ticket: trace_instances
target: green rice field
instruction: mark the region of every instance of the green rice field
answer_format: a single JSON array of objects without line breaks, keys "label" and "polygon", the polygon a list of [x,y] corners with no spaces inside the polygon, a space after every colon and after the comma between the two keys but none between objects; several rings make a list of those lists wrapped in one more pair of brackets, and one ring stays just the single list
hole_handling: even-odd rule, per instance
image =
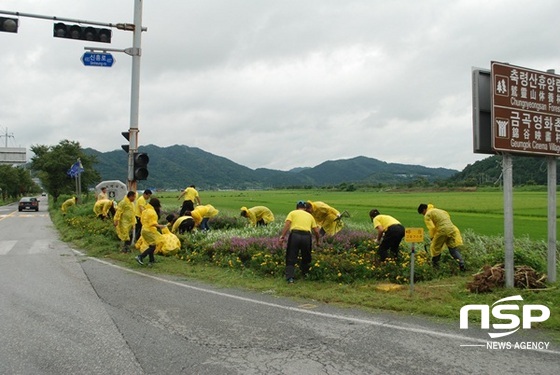
[{"label": "green rice field", "polygon": [[[406,192],[366,192],[362,191],[344,192],[314,189],[304,190],[234,191],[200,191],[199,193],[203,204],[211,204],[220,210],[220,215],[237,216],[242,206],[250,207],[260,205],[268,206],[275,215],[277,220],[283,220],[289,211],[293,210],[298,200],[322,201],[341,211],[347,210],[352,216],[344,221],[350,226],[371,226],[368,213],[372,208],[377,208],[381,213],[394,216],[406,227],[424,227],[423,218],[417,212],[417,208],[420,203],[430,203],[449,212],[454,223],[462,231],[470,229],[477,234],[489,236],[503,236],[504,229],[503,200],[503,193],[499,191]],[[528,237],[533,240],[547,240],[547,191],[522,191],[513,193],[514,237]],[[178,193],[157,193],[166,210],[179,210],[181,201],[177,200]]]}]

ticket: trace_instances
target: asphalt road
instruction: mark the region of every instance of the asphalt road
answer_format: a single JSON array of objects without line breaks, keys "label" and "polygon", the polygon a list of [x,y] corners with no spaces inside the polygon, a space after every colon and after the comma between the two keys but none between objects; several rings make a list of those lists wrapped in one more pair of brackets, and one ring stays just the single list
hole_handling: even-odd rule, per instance
[{"label": "asphalt road", "polygon": [[58,240],[42,201],[40,212],[18,212],[15,205],[0,207],[0,374],[503,374],[507,373],[538,374],[557,374],[560,361],[560,348],[545,335],[533,330],[527,330],[501,342],[549,343],[547,350],[488,349],[488,334],[478,329],[460,330],[457,323],[438,323],[432,320],[389,313],[370,314],[359,310],[337,308],[312,301],[293,300],[276,296],[273,291],[258,293],[227,289],[219,289],[190,280],[158,276],[132,262],[124,267],[86,256]]}]

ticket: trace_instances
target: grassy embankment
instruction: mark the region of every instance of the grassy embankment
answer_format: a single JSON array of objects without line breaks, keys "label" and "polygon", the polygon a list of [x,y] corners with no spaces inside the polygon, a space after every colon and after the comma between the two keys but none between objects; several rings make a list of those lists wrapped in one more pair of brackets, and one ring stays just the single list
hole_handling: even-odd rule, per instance
[{"label": "grassy embankment", "polygon": [[[517,294],[523,295],[525,303],[544,304],[551,309],[552,317],[540,325],[541,329],[552,330],[560,339],[560,294],[555,284],[543,291],[500,290],[487,294],[472,294],[466,288],[466,284],[479,269],[471,269],[464,275],[437,275],[434,280],[417,283],[411,295],[407,284],[388,289],[386,280],[366,280],[349,283],[312,281],[303,281],[290,286],[280,276],[264,277],[247,270],[243,271],[206,264],[190,264],[173,257],[160,257],[158,265],[147,272],[168,274],[210,282],[223,287],[240,287],[262,292],[348,306],[355,306],[370,310],[383,309],[450,320],[458,323],[460,308],[467,304],[491,304],[501,298]],[[268,231],[277,232],[285,216],[294,206],[297,200],[322,200],[341,210],[347,210],[352,216],[344,221],[348,228],[372,231],[367,213],[374,207],[399,219],[406,227],[423,227],[422,217],[415,211],[419,203],[431,203],[450,212],[456,225],[466,232],[470,243],[466,243],[465,256],[474,260],[480,250],[476,244],[484,243],[503,244],[503,197],[501,192],[421,192],[401,193],[379,192],[333,192],[318,190],[300,190],[296,191],[200,191],[203,204],[212,204],[220,210],[220,216],[238,217],[240,206],[266,205],[276,214],[276,222]],[[104,225],[93,219],[92,202],[87,202],[63,219],[58,210],[52,211],[52,217],[64,240],[72,242],[92,256],[108,258],[134,268],[139,268],[130,255],[119,254],[117,237],[104,235]],[[521,246],[527,246],[527,251],[532,252],[532,247],[546,248],[547,216],[546,192],[516,192],[514,196],[515,236],[521,239]],[[176,198],[178,193],[158,193],[165,211],[178,210],[180,203]],[[71,225],[73,218],[77,221],[84,216],[91,217],[91,224],[84,228]],[[535,257],[547,257],[541,250]],[[227,231],[212,234],[227,236]],[[190,240],[195,241],[199,235],[195,233]]]}]

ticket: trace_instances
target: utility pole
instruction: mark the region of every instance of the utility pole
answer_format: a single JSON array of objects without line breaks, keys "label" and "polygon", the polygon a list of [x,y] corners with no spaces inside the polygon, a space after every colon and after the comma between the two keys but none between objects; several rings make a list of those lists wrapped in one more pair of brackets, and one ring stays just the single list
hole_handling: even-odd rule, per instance
[{"label": "utility pole", "polygon": [[8,138],[14,138],[14,137],[13,133],[8,133],[8,128],[6,128],[4,134],[0,134],[0,138],[3,137],[5,138],[5,148],[8,148]]}]

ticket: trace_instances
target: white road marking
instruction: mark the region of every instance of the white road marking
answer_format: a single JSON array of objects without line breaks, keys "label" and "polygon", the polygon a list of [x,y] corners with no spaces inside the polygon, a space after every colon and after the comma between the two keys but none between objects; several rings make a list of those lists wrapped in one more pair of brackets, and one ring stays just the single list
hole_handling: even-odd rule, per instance
[{"label": "white road marking", "polygon": [[33,243],[32,247],[28,250],[27,254],[41,254],[48,253],[49,251],[49,244],[52,242],[48,240],[34,240]]},{"label": "white road marking", "polygon": [[5,255],[14,247],[17,242],[17,240],[3,240],[5,241],[0,241],[0,255]]}]

